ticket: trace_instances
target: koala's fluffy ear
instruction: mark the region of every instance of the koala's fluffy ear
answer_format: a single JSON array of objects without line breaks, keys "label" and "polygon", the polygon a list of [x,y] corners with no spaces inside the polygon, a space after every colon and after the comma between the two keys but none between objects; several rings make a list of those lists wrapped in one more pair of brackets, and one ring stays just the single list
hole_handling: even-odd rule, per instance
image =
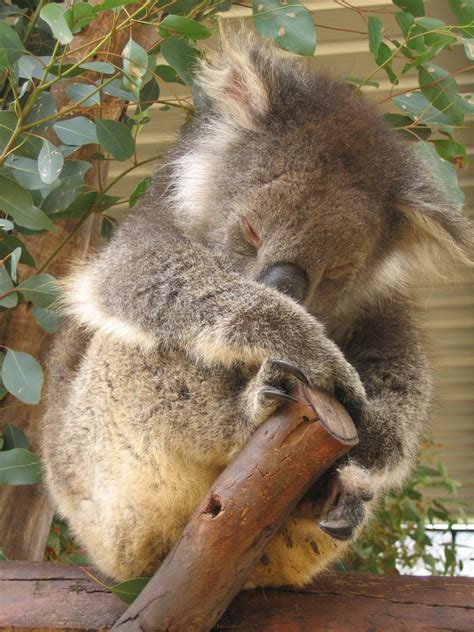
[{"label": "koala's fluffy ear", "polygon": [[449,275],[449,265],[456,264],[472,266],[474,262],[470,259],[470,252],[474,243],[472,227],[462,212],[462,206],[449,202],[445,193],[434,180],[433,176],[425,171],[420,171],[414,179],[412,184],[404,195],[398,206],[404,216],[403,244],[402,248],[415,266],[423,271],[433,271],[443,276]]},{"label": "koala's fluffy ear", "polygon": [[222,52],[214,54],[209,61],[203,61],[197,75],[197,85],[209,99],[217,111],[231,124],[246,129],[253,129],[259,119],[269,111],[269,84],[273,76],[273,58],[274,54],[269,47],[262,44],[257,45],[256,40],[249,36],[245,38],[224,39]]}]

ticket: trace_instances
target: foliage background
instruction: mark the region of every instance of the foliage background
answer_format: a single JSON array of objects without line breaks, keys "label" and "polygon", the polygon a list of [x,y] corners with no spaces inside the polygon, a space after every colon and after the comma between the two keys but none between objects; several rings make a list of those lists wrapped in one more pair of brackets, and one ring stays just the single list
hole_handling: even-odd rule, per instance
[{"label": "foliage background", "polygon": [[[133,207],[149,185],[149,176],[125,197],[112,195],[118,183],[129,173],[159,159],[159,155],[141,159],[136,151],[137,137],[148,129],[151,104],[157,104],[164,111],[177,107],[191,117],[195,106],[189,98],[161,98],[164,86],[171,92],[182,83],[192,89],[194,64],[205,52],[202,46],[218,36],[220,15],[232,8],[232,1],[147,0],[139,5],[127,0],[51,3],[40,0],[0,0],[0,307],[5,343],[1,348],[0,396],[5,398],[3,421],[6,425],[0,450],[0,484],[36,484],[40,479],[40,463],[17,425],[16,401],[34,407],[40,402],[43,378],[39,354],[22,344],[18,349],[10,340],[27,340],[34,322],[50,335],[60,326],[53,307],[61,291],[53,272],[86,228],[90,237],[81,242],[81,255],[93,244],[109,238],[116,224],[115,208]],[[438,55],[462,44],[469,65],[474,58],[474,0],[447,0],[453,17],[450,24],[426,15],[423,0],[393,0],[393,11],[404,37],[396,41],[385,34],[382,21],[375,11],[355,7],[344,0],[337,0],[365,26],[375,69],[367,77],[348,77],[349,82],[358,93],[374,85],[374,75],[382,68],[393,86],[386,119],[434,169],[452,199],[461,202],[464,197],[457,184],[457,171],[468,162],[461,135],[465,117],[474,113],[473,95],[462,93],[455,76],[437,64]],[[434,572],[455,573],[458,566],[454,547],[446,548],[444,561],[430,559],[427,524],[437,518],[450,526],[455,519],[452,504],[447,508],[442,497],[425,497],[424,489],[431,486],[452,496],[456,487],[440,464],[421,466],[404,492],[388,496],[378,519],[358,546],[353,567],[380,572],[394,572],[399,563],[409,568],[421,556]],[[250,26],[288,52],[311,57],[317,48],[318,27],[314,27],[312,13],[294,0],[253,0]],[[400,80],[410,71],[417,72],[419,89],[408,93],[397,89]],[[67,540],[60,545],[61,527],[60,532],[54,547],[50,541],[51,557],[69,547]],[[400,538],[407,532],[415,548],[409,550]],[[107,181],[109,165],[116,175]],[[28,426],[23,415],[18,425]]]}]

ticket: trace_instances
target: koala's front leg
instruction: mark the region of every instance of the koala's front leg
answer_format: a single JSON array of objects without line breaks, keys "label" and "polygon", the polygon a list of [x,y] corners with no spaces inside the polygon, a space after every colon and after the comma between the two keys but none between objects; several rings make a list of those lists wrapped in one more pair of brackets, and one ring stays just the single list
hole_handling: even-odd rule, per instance
[{"label": "koala's front leg", "polygon": [[410,313],[409,303],[401,298],[388,301],[358,323],[344,351],[348,359],[357,370],[365,387],[368,399],[358,423],[359,443],[338,465],[337,472],[329,479],[324,501],[317,506],[320,527],[329,534],[338,539],[351,539],[367,515],[367,503],[376,498],[382,492],[402,485],[414,464],[428,418],[432,387],[430,375],[417,328]]}]

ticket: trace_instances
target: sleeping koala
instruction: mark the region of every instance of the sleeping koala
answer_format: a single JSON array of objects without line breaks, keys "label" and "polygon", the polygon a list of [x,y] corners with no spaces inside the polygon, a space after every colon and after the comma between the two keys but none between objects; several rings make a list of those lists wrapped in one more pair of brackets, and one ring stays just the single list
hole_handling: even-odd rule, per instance
[{"label": "sleeping koala", "polygon": [[466,260],[468,225],[406,143],[399,141],[372,106],[342,83],[321,75],[310,76],[295,60],[281,58],[271,46],[242,39],[200,66],[197,82],[208,106],[186,125],[150,190],[104,250],[96,258],[78,265],[65,284],[65,310],[69,318],[51,353],[48,409],[43,420],[43,454],[47,481],[54,504],[98,568],[118,580],[154,572],[176,541],[189,516],[216,477],[300,379],[331,392],[347,407],[358,427],[360,444],[328,475],[314,515],[297,510],[269,544],[248,585],[302,585],[347,549],[382,491],[401,485],[414,462],[429,412],[432,388],[410,289],[412,272],[454,259]]}]

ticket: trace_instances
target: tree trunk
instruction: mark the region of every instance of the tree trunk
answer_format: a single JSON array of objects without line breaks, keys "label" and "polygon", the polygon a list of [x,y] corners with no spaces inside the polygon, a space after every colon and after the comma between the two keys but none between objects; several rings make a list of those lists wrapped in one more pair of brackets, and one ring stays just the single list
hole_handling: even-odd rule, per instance
[{"label": "tree trunk", "polygon": [[[0,486],[0,547],[9,559],[42,560],[53,513],[48,504],[42,484],[23,486]],[[29,353],[40,361],[44,359],[51,338],[36,323],[30,313],[31,305],[23,301],[16,309],[8,311],[0,325],[4,346]],[[100,216],[94,214],[84,222],[46,271],[59,277],[63,275],[72,260],[83,259],[91,247],[96,248],[100,242]],[[8,395],[2,403],[0,426],[10,423],[21,428],[27,435],[33,450],[37,447],[38,420],[42,414],[42,406],[29,406]],[[71,63],[79,61],[103,37],[113,29],[113,11],[104,13],[76,36],[70,46],[64,62]],[[77,221],[71,220],[60,224],[58,233],[45,233],[23,238],[37,264],[44,262],[64,240]],[[104,185],[107,179],[108,161],[96,161],[91,157],[99,151],[99,146],[86,145],[70,157],[91,162],[92,167],[86,174],[86,186],[99,191],[99,181]],[[101,106],[81,107],[69,116],[82,115],[119,120],[127,107],[115,97],[103,96]],[[95,59],[105,61],[110,58],[115,64],[132,32],[128,28],[112,36],[104,49],[95,54]],[[133,29],[133,38],[148,50],[157,39],[156,29],[139,25]],[[52,91],[57,103],[57,110],[69,103],[65,87],[78,78],[61,81]],[[20,273],[31,273],[30,269],[20,265]],[[92,78],[98,78],[97,73],[84,73]],[[92,0],[90,4],[99,4],[101,0]]]}]

